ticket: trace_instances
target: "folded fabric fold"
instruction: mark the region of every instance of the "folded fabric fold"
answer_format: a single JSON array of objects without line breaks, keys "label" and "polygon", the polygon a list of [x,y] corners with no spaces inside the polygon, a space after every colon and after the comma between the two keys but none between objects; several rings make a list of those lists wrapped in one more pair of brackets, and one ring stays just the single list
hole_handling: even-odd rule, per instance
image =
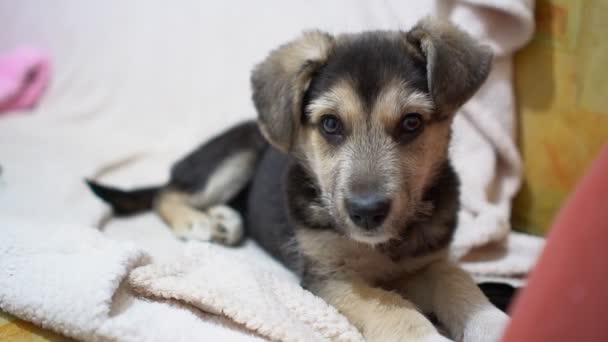
[{"label": "folded fabric fold", "polygon": [[92,339],[109,318],[114,294],[122,281],[133,267],[147,263],[148,259],[145,253],[130,243],[110,241],[94,228],[74,225],[55,225],[3,216],[2,221],[3,228],[0,240],[0,310],[8,312],[22,319],[33,322],[67,336],[84,340]]},{"label": "folded fabric fold", "polygon": [[[268,269],[256,265],[245,259],[228,254],[223,247],[211,244],[192,244],[189,254],[178,260],[167,264],[154,264],[140,267],[132,271],[129,277],[129,283],[137,292],[150,297],[179,300],[199,308],[207,312],[223,315],[274,341],[315,341],[362,342],[363,338],[355,327],[350,324],[347,319],[320,298],[305,290],[294,280],[290,280]],[[222,282],[211,280],[221,274]]]}]

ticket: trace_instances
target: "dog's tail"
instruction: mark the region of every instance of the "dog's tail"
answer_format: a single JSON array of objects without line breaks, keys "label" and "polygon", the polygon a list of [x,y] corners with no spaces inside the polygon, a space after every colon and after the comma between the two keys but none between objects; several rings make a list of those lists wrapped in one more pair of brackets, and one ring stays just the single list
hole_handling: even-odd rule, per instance
[{"label": "dog's tail", "polygon": [[118,189],[113,187],[105,186],[91,180],[86,180],[86,182],[93,193],[111,206],[114,213],[118,216],[126,216],[138,213],[152,209],[155,200],[162,188],[161,186],[136,189],[128,191]]}]

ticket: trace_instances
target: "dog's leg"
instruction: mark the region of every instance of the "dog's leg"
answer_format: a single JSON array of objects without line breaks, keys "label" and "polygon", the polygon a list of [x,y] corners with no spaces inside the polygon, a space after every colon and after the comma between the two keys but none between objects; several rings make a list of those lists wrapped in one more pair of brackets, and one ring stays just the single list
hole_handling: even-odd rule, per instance
[{"label": "dog's leg", "polygon": [[170,226],[177,236],[184,239],[211,240],[230,245],[238,243],[243,235],[243,221],[239,212],[228,205],[236,205],[234,200],[240,196],[254,174],[256,165],[267,145],[256,124],[250,122],[236,126],[206,143],[180,161],[173,167],[170,181],[167,187],[161,191],[155,202],[154,208],[164,221]]},{"label": "dog's leg", "polygon": [[430,265],[424,270],[409,277],[388,285],[403,292],[406,297],[410,299],[425,312],[433,312],[441,323],[446,327],[452,337],[459,341],[489,341],[499,341],[503,330],[508,322],[508,316],[493,305],[482,292],[469,275],[458,266],[447,260],[441,260]]},{"label": "dog's leg", "polygon": [[350,278],[351,279],[327,279],[312,282],[309,287],[314,292],[335,307],[351,321],[361,332],[367,340],[373,342],[412,341],[450,341],[445,337],[441,336],[433,325],[413,304],[396,293],[371,286],[362,280]]}]

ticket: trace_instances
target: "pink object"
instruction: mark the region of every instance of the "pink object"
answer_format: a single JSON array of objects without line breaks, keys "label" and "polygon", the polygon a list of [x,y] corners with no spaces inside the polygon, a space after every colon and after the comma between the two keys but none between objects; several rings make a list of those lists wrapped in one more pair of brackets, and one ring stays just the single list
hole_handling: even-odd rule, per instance
[{"label": "pink object", "polygon": [[50,74],[50,63],[47,54],[37,49],[28,47],[21,47],[5,54],[0,54],[0,115],[8,111],[14,110],[31,108],[36,104],[44,91],[49,80]]}]

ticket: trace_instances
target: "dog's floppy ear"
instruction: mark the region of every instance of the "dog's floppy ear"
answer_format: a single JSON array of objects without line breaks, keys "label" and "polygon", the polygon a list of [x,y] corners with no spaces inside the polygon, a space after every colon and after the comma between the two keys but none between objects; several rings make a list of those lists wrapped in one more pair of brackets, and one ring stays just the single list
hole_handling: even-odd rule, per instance
[{"label": "dog's floppy ear", "polygon": [[301,121],[303,96],[309,85],[314,72],[325,63],[332,50],[334,43],[334,38],[329,34],[318,31],[311,31],[271,52],[269,56],[254,69],[251,79],[253,91],[253,100],[258,113],[258,120],[262,132],[271,144],[285,152],[289,152],[292,148]]},{"label": "dog's floppy ear", "polygon": [[425,59],[429,91],[438,111],[441,116],[450,115],[469,99],[480,87],[488,76],[491,66],[493,56],[490,48],[479,44],[470,36],[449,22],[425,18],[405,34],[408,45],[420,57]]}]

